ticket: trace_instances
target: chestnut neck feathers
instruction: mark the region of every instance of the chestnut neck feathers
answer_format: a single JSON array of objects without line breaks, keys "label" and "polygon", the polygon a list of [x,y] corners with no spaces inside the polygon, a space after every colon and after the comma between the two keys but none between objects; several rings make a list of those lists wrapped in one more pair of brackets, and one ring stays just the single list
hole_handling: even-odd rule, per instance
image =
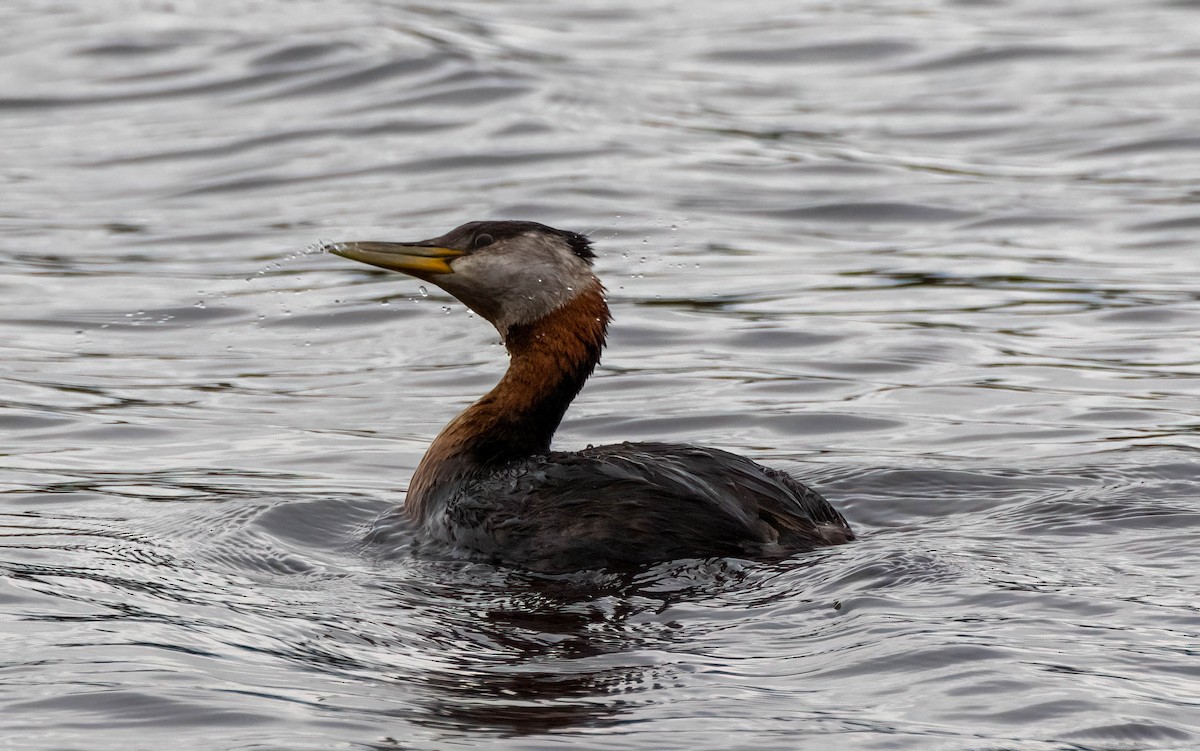
[{"label": "chestnut neck feathers", "polygon": [[581,389],[599,361],[610,316],[601,283],[593,277],[570,300],[538,320],[511,325],[503,336],[511,358],[509,368],[497,386],[450,422],[437,437],[421,461],[410,483],[406,504],[411,514],[421,517],[427,503],[439,488],[482,469],[495,469],[510,462],[548,451],[554,434],[568,406]]}]

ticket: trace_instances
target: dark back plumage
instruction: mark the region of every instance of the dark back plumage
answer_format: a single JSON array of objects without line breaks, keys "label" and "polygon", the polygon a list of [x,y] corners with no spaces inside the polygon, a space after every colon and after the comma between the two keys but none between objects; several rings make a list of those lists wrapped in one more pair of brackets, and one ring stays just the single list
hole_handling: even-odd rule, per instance
[{"label": "dark back plumage", "polygon": [[456,540],[500,563],[514,563],[540,571],[564,571],[597,566],[622,567],[675,558],[720,556],[771,557],[854,539],[843,517],[819,494],[785,474],[729,452],[696,446],[660,443],[625,443],[569,452],[552,452],[513,463],[504,469],[464,483],[446,500],[444,524],[455,530]]}]

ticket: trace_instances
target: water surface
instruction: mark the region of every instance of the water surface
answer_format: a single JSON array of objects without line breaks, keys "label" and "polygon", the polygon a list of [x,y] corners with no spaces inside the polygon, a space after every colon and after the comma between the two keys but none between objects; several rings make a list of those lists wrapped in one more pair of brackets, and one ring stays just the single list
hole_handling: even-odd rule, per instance
[{"label": "water surface", "polygon": [[[1200,745],[1200,553],[1200,347],[1198,131],[1200,7],[1190,2],[798,4],[453,2],[424,7],[391,2],[171,4],[70,1],[5,5],[0,60],[0,305],[0,629],[0,735],[17,748],[195,748],[1014,749],[1022,751],[1191,749]],[[434,561],[363,545],[371,520],[395,504],[431,436],[503,372],[497,335],[438,291],[306,249],[323,240],[424,238],[477,218],[526,218],[592,234],[616,319],[606,359],[562,426],[559,447],[647,438],[708,443],[787,469],[828,495],[862,534],[857,543],[776,562],[680,560],[638,572],[545,578],[483,565]]]}]

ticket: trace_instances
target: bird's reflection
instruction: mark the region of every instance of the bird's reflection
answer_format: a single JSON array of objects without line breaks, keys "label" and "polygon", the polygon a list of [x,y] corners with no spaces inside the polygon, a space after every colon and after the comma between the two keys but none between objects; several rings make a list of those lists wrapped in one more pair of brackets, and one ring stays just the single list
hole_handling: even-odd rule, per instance
[{"label": "bird's reflection", "polygon": [[[678,685],[670,655],[680,640],[693,637],[688,628],[670,619],[669,609],[685,600],[708,597],[743,574],[736,564],[718,560],[678,562],[640,573],[587,573],[551,578],[511,571],[489,570],[472,589],[460,580],[460,598],[445,597],[438,606],[442,618],[426,621],[423,637],[444,647],[443,663],[415,678],[414,698],[425,712],[413,721],[439,728],[523,735],[573,728],[600,727],[620,722],[625,711],[652,702],[655,690]],[[394,594],[411,602],[414,595],[410,587],[399,587]],[[488,567],[472,566],[474,574]],[[439,588],[452,586],[444,579]]]}]

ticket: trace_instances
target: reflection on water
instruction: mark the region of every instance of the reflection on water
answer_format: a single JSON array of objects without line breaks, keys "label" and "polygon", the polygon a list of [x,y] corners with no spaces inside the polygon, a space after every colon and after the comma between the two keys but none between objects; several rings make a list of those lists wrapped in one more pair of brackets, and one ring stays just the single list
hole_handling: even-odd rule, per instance
[{"label": "reflection on water", "polygon": [[[1200,296],[1196,291],[1196,7],[1183,2],[1062,8],[1023,2],[803,7],[769,0],[748,5],[453,3],[434,8],[374,3],[238,3],[233,6],[10,3],[1,9],[0,122],[5,135],[0,218],[0,429],[0,597],[3,736],[24,747],[113,748],[178,745],[181,736],[213,748],[545,748],[1178,749],[1196,747],[1196,559]],[[362,545],[373,520],[394,506],[426,444],[450,416],[497,380],[505,357],[489,328],[436,291],[309,252],[323,240],[425,236],[486,217],[528,218],[592,234],[616,319],[606,360],[562,426],[561,447],[646,438],[691,441],[736,450],[798,474],[845,510],[861,540],[781,562],[678,561],[623,576],[594,572],[554,578],[414,555]]]}]

